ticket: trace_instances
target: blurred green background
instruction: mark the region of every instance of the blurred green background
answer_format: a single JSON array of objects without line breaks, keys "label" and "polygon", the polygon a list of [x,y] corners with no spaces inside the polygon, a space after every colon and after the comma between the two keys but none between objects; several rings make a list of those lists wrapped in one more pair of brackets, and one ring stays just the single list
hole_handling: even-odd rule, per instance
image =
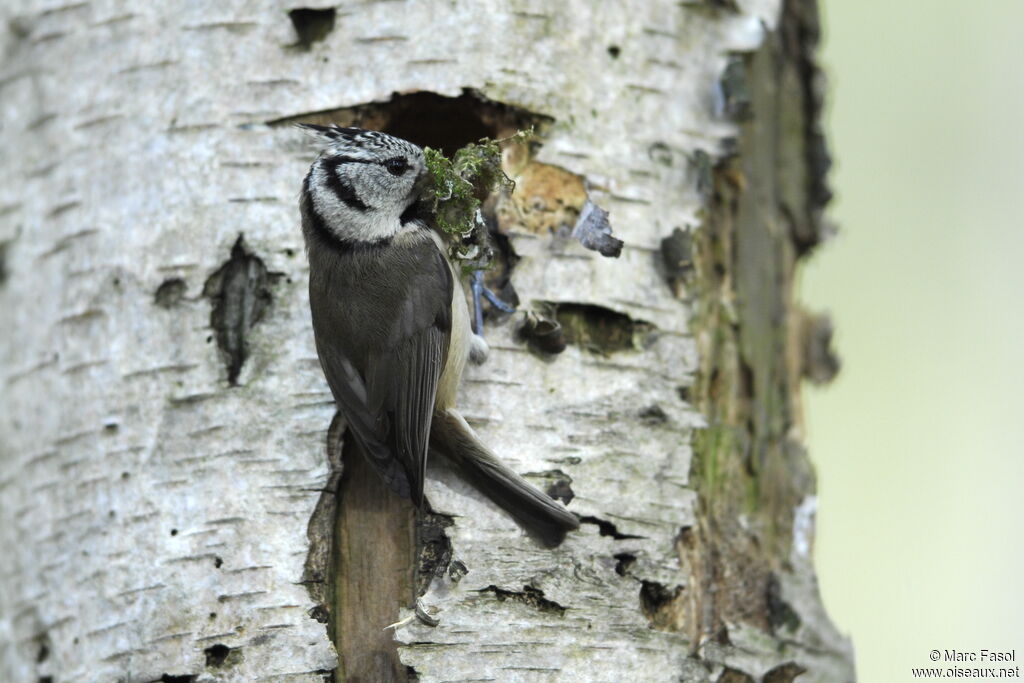
[{"label": "blurred green background", "polygon": [[817,559],[824,601],[838,627],[853,637],[860,682],[912,681],[910,667],[930,667],[929,650],[1016,650],[1018,665],[1024,666],[1024,330],[1024,29],[1024,0],[901,0],[821,0],[825,38],[821,62],[829,77],[828,134],[836,165],[830,179],[837,195],[830,211],[841,232],[814,255],[802,274],[801,295],[813,308],[832,310],[844,369],[831,387],[806,389],[810,448],[819,472]]}]

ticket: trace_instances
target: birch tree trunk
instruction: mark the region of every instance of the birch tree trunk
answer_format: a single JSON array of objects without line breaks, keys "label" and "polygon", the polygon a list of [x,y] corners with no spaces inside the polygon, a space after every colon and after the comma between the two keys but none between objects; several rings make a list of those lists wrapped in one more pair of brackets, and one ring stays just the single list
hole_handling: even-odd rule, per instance
[{"label": "birch tree trunk", "polygon": [[[852,650],[821,609],[812,564],[814,475],[801,445],[800,380],[833,373],[826,322],[801,312],[792,292],[796,262],[820,239],[826,160],[818,127],[817,22],[813,0],[729,0],[598,3],[379,1],[300,7],[276,0],[174,3],[24,0],[2,9],[0,267],[3,391],[0,406],[0,678],[6,681],[418,680],[741,681],[852,681]],[[487,207],[498,218],[500,263],[492,279],[524,309],[561,325],[567,348],[523,331],[521,315],[489,318],[490,359],[467,373],[460,399],[464,414],[499,455],[582,517],[582,527],[556,549],[543,549],[439,462],[432,464],[426,491],[433,513],[417,516],[384,493],[373,494],[323,446],[334,408],[313,347],[296,193],[314,152],[287,122],[331,120],[381,128],[445,150],[534,124],[541,143],[506,156],[517,192]],[[617,260],[586,250],[567,235],[587,193],[609,212],[624,249]],[[426,619],[408,618],[417,595]]]}]

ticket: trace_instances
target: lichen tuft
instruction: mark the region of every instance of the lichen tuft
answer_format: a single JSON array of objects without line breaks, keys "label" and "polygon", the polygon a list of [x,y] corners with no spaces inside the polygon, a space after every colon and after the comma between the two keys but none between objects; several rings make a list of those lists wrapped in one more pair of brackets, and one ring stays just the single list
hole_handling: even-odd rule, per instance
[{"label": "lichen tuft", "polygon": [[447,235],[451,242],[451,256],[468,270],[485,268],[489,265],[492,253],[487,238],[487,229],[481,210],[482,201],[493,193],[513,190],[515,184],[502,170],[501,142],[525,142],[533,134],[531,129],[500,140],[485,138],[458,149],[450,159],[439,151],[428,147],[424,149],[427,166],[433,180],[432,211],[439,229]]}]

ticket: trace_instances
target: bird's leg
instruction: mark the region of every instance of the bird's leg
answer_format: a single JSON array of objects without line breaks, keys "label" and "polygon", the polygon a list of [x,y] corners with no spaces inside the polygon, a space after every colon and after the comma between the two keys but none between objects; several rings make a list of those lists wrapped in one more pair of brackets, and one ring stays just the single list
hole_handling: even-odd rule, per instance
[{"label": "bird's leg", "polygon": [[483,336],[483,321],[482,298],[486,298],[494,307],[503,312],[508,313],[514,313],[516,309],[503,301],[493,292],[484,285],[483,281],[482,270],[476,270],[472,272],[471,281],[471,288],[473,297],[474,309],[474,317],[473,330],[478,336]]},{"label": "bird's leg", "polygon": [[489,348],[483,336],[483,321],[482,298],[486,298],[492,306],[506,313],[515,313],[515,308],[509,305],[496,296],[493,292],[484,285],[482,271],[474,270],[471,277],[471,289],[473,301],[473,329],[474,335],[473,346],[470,353],[471,360],[478,365],[486,359]]}]

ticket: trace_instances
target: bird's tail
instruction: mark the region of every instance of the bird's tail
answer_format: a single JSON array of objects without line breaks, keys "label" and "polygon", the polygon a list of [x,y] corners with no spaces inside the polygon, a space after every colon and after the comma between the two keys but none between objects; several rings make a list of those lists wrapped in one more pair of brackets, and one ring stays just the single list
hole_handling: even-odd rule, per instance
[{"label": "bird's tail", "polygon": [[483,443],[458,412],[450,410],[435,413],[432,423],[430,445],[449,459],[455,465],[466,480],[509,514],[523,527],[550,548],[564,539],[566,533],[579,527],[579,520],[559,503],[534,487],[500,461]]}]

